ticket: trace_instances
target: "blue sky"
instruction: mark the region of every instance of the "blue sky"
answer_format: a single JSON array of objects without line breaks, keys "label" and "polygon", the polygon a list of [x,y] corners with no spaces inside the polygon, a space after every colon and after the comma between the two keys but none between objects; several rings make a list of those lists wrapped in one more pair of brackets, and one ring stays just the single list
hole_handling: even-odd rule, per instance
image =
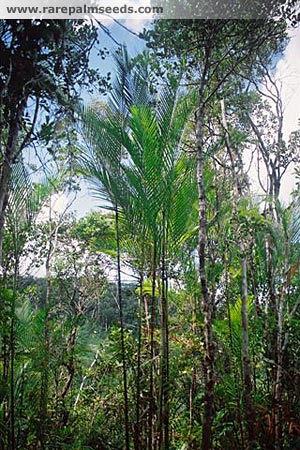
[{"label": "blue sky", "polygon": [[[119,46],[114,42],[116,41],[121,45],[126,45],[130,55],[134,56],[145,49],[145,42],[141,39],[128,31],[111,19],[105,18],[103,23],[111,34],[112,38],[100,28],[99,31],[99,46],[92,50],[90,61],[91,67],[99,69],[101,74],[104,76],[109,72],[114,73],[114,60],[113,55]],[[82,217],[92,210],[103,206],[103,203],[93,197],[91,190],[83,180],[80,184],[81,188],[72,204],[67,210],[75,212],[78,217]],[[67,195],[62,193],[60,196],[55,196],[54,208],[59,213],[63,212],[70,201],[74,198],[74,194]],[[137,34],[142,31],[144,26],[149,21],[143,20],[132,20],[123,20],[122,22],[126,27],[131,29]],[[95,91],[92,95],[86,91],[82,93],[83,102],[87,105],[94,101],[100,99],[105,101],[106,97],[101,95]],[[24,155],[26,162],[34,165],[40,167],[40,162],[35,153],[35,149],[29,149]],[[99,49],[107,48],[110,54],[103,60],[98,54]],[[41,160],[48,159],[47,152],[44,152],[39,149],[39,153]],[[44,176],[37,172],[32,174],[34,180],[38,181]]]},{"label": "blue sky", "polygon": [[[111,71],[113,76],[114,68],[114,62],[113,55],[119,46],[113,41],[117,41],[119,44],[127,46],[130,56],[134,56],[144,50],[145,46],[145,42],[141,39],[128,31],[113,21],[107,20],[104,24],[108,29],[114,40],[111,39],[103,30],[99,29],[99,47],[102,48],[106,47],[110,53],[103,61],[97,54],[97,50],[96,48],[92,51],[90,63],[93,68],[99,68],[102,75],[104,75]],[[76,212],[79,217],[83,216],[93,209],[105,206],[103,202],[94,198],[90,188],[86,183],[82,182],[81,185],[81,192],[78,193],[77,197],[72,206],[71,210]],[[143,29],[143,26],[148,22],[139,20],[127,20],[121,22],[128,28],[132,29],[136,34]],[[86,104],[90,103],[94,100],[106,98],[94,92],[92,95],[85,93],[83,95],[83,99]],[[64,201],[62,197],[62,204]]]}]

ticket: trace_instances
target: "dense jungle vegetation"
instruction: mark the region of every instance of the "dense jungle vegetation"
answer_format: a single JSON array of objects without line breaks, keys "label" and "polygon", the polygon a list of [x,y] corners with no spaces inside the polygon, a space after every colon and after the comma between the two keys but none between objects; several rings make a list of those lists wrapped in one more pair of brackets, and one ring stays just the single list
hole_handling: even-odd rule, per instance
[{"label": "dense jungle vegetation", "polygon": [[[300,450],[300,197],[298,186],[284,202],[281,193],[284,174],[291,169],[298,175],[300,158],[300,130],[284,134],[285,107],[275,69],[288,42],[288,22],[271,18],[263,20],[156,20],[141,36],[147,50],[131,58],[125,46],[119,46],[114,56],[114,71],[107,75],[90,66],[90,55],[97,47],[99,59],[107,57],[98,26],[78,20],[0,20],[0,146],[0,246],[1,250],[0,311],[0,450],[212,450]],[[54,211],[54,197],[61,193],[70,200],[85,182],[102,207],[79,219],[68,201],[61,212]],[[91,90],[96,100],[90,104],[80,100],[82,94]],[[257,182],[253,182],[249,168],[255,164]],[[37,267],[43,275],[35,276]]]}]

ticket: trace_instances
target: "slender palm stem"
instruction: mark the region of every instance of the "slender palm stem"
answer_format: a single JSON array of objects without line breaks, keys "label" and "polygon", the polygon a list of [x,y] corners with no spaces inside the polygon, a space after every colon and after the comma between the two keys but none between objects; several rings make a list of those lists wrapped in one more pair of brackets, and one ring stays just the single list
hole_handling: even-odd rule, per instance
[{"label": "slender palm stem", "polygon": [[168,308],[167,285],[166,260],[166,228],[165,213],[163,213],[163,234],[162,245],[161,268],[161,362],[160,407],[160,439],[159,448],[162,450],[167,450],[169,447],[169,376],[169,353],[168,318]]},{"label": "slender palm stem", "polygon": [[135,450],[140,450],[141,433],[140,420],[140,406],[141,384],[141,359],[142,337],[142,313],[143,291],[143,274],[141,271],[139,278],[139,283],[140,287],[138,309],[138,338],[137,361],[137,367],[136,390],[136,415],[135,438]]},{"label": "slender palm stem", "polygon": [[122,360],[123,382],[124,407],[125,423],[125,445],[126,450],[130,450],[129,420],[128,392],[127,379],[127,363],[126,356],[125,339],[124,326],[123,303],[122,291],[121,268],[120,245],[119,215],[118,211],[118,207],[116,204],[115,209],[116,238],[117,252],[117,279],[118,297],[119,311],[121,334],[121,342]]},{"label": "slender palm stem", "polygon": [[150,341],[150,385],[149,394],[150,400],[149,411],[149,415],[148,446],[148,450],[153,450],[155,444],[154,427],[155,408],[154,389],[154,380],[155,358],[155,337],[156,315],[156,286],[157,264],[157,242],[154,240],[153,247],[152,277],[152,285],[151,308],[151,318]]}]

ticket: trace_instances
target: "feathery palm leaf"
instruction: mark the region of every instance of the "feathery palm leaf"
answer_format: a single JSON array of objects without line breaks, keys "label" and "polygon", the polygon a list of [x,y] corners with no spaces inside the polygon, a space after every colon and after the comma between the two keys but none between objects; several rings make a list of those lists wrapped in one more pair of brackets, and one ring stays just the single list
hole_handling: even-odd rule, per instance
[{"label": "feathery palm leaf", "polygon": [[196,200],[197,191],[193,175],[195,166],[184,151],[183,137],[187,124],[196,104],[197,94],[193,91],[184,95],[179,89],[180,80],[162,88],[155,99],[151,96],[148,84],[145,79],[146,70],[144,66],[132,67],[124,48],[120,57],[116,59],[118,76],[112,96],[105,110],[105,114],[89,108],[83,112],[83,133],[85,144],[80,163],[82,173],[92,183],[95,194],[117,205],[128,225],[128,229],[134,230],[131,234],[136,235],[138,230],[142,230],[144,236],[148,234],[152,241],[160,241],[163,233],[163,221],[167,220],[169,240],[178,243],[187,230],[191,217],[190,213]]},{"label": "feathery palm leaf", "polygon": [[34,184],[22,163],[21,162],[13,166],[12,185],[9,196],[8,203],[8,207],[7,222],[9,227],[16,231],[16,229],[23,230],[30,226],[40,211],[45,202],[56,189],[57,182],[54,180],[45,180],[38,184]]}]

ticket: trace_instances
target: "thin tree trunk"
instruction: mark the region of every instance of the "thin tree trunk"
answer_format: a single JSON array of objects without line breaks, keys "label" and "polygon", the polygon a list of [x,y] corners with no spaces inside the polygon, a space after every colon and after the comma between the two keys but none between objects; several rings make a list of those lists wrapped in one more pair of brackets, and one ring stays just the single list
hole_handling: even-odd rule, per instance
[{"label": "thin tree trunk", "polygon": [[[60,224],[53,227],[55,228],[50,232],[49,239],[49,246],[45,264],[46,276],[46,292],[43,307],[45,313],[44,326],[44,355],[41,380],[40,403],[40,422],[41,424],[39,430],[39,445],[42,450],[44,450],[46,445],[47,432],[48,410],[49,380],[50,345],[50,305],[52,285],[51,268],[51,262],[56,250],[59,226]],[[51,199],[50,197],[49,214],[49,222],[52,226],[52,212]]]},{"label": "thin tree trunk", "polygon": [[274,391],[273,395],[274,399],[274,445],[275,450],[282,450],[282,369],[283,357],[282,352],[283,318],[283,302],[280,297],[279,301],[277,313],[277,320],[276,343],[276,362],[275,366],[274,387]]},{"label": "thin tree trunk", "polygon": [[15,434],[15,384],[14,386],[15,380],[14,368],[15,360],[15,319],[14,317],[15,313],[15,309],[16,291],[14,286],[14,288],[11,311],[10,339],[10,436],[11,450],[15,450],[16,437]]},{"label": "thin tree trunk", "polygon": [[74,355],[73,357],[77,335],[78,329],[77,325],[74,325],[69,336],[67,346],[67,351],[70,355],[70,357],[67,366],[68,374],[67,379],[64,386],[59,394],[60,398],[64,399],[67,395],[72,383],[75,373]]},{"label": "thin tree trunk", "polygon": [[141,437],[140,416],[140,407],[141,385],[141,359],[142,337],[142,325],[143,293],[143,273],[141,273],[139,278],[140,288],[138,304],[138,340],[137,369],[136,392],[136,413],[135,436],[134,440],[135,444],[135,450],[140,450]]},{"label": "thin tree trunk", "polygon": [[[289,254],[288,237],[286,235],[285,249],[284,280],[280,295],[277,296],[276,309],[276,331],[275,354],[275,368],[273,388],[273,417],[274,439],[274,446],[275,450],[282,450],[283,446],[282,437],[283,432],[282,415],[283,394],[284,390],[283,379],[283,358],[288,340],[288,331],[286,331],[285,336],[283,330],[285,313],[287,309],[288,288],[289,282],[289,267],[288,263],[289,259]],[[296,302],[292,311],[288,318],[291,319],[296,311],[298,307]]]},{"label": "thin tree trunk", "polygon": [[152,277],[152,284],[151,307],[151,318],[150,341],[150,375],[149,398],[150,402],[149,406],[148,429],[148,450],[155,450],[155,445],[156,438],[154,435],[155,403],[154,392],[154,380],[155,358],[155,338],[156,316],[156,284],[157,262],[157,244],[154,240],[153,247]]},{"label": "thin tree trunk", "polygon": [[[241,261],[242,282],[241,289],[241,295],[242,303],[241,308],[242,330],[242,352],[243,374],[244,395],[245,413],[247,427],[249,448],[252,448],[255,441],[255,414],[253,406],[252,395],[251,367],[250,363],[249,348],[248,315],[248,284],[247,261],[246,250],[243,237],[241,235],[239,246]],[[239,175],[238,161],[236,151],[232,146],[230,141],[226,116],[225,101],[221,100],[222,123],[225,133],[225,141],[231,162],[232,175],[234,191],[233,206],[233,214],[237,215],[237,205],[242,196],[242,192],[241,181]]]},{"label": "thin tree trunk", "polygon": [[[194,426],[197,426],[197,422],[195,419],[195,412],[194,401],[196,397],[198,388],[197,383],[197,372],[196,359],[194,354],[192,358],[191,377],[191,385],[189,391],[189,425],[191,432],[191,438],[189,443],[189,447],[191,450],[195,450],[199,449],[198,444],[195,440],[194,435]],[[194,292],[191,299],[192,319],[192,332],[194,337],[199,336],[198,321],[198,315],[197,308],[198,300]]]},{"label": "thin tree trunk", "polygon": [[[242,349],[243,369],[244,399],[247,425],[249,449],[250,447],[251,449],[255,441],[255,414],[253,406],[252,394],[251,368],[249,354],[249,343],[248,320],[248,310],[247,312],[248,295],[247,262],[246,256],[242,253],[241,268],[242,266],[242,304],[241,308],[242,320]],[[241,244],[241,252],[245,251]]]},{"label": "thin tree trunk", "polygon": [[42,370],[41,384],[40,399],[40,420],[41,422],[39,430],[39,444],[41,449],[44,450],[46,442],[48,407],[49,376],[48,372],[50,356],[50,316],[49,312],[51,292],[51,284],[52,284],[50,267],[53,248],[53,244],[52,240],[53,236],[51,234],[50,239],[48,253],[45,266],[46,266],[46,279],[47,283],[46,292],[43,308],[45,312],[44,327],[44,358]]},{"label": "thin tree trunk", "polygon": [[143,301],[144,307],[144,311],[145,323],[146,331],[145,331],[148,341],[149,339],[150,333],[150,329],[149,312],[149,296],[150,295],[146,294],[142,297],[144,297],[144,303]]},{"label": "thin tree trunk", "polygon": [[159,429],[160,435],[159,450],[168,450],[169,446],[169,345],[168,336],[169,332],[168,327],[168,307],[167,284],[166,265],[165,256],[166,258],[165,231],[162,245],[161,288],[161,371],[160,394],[160,422]]},{"label": "thin tree trunk", "polygon": [[[4,324],[2,335],[2,344],[3,366],[3,374],[1,382],[1,392],[3,393],[3,397],[0,399],[3,406],[3,411],[2,418],[3,424],[8,425],[9,415],[9,392],[8,388],[9,384],[9,377],[10,355],[10,318],[11,300],[8,296],[8,293],[4,293],[1,304],[1,308],[2,320]],[[8,443],[11,436],[8,436]]]},{"label": "thin tree trunk", "polygon": [[[84,375],[81,382],[74,404],[73,409],[75,413],[75,411],[80,398],[80,395],[82,392],[83,391],[85,382],[88,377],[88,375]],[[89,367],[89,370],[90,372],[98,360],[99,350],[97,350],[95,356],[95,357]]]},{"label": "thin tree trunk", "polygon": [[115,212],[116,234],[117,256],[117,282],[118,294],[119,312],[121,335],[121,341],[122,361],[123,383],[124,406],[125,426],[125,446],[126,450],[130,450],[129,420],[128,392],[127,379],[127,368],[126,353],[125,342],[124,327],[123,304],[122,290],[121,273],[120,241],[119,218],[118,210],[118,206],[116,204]]},{"label": "thin tree trunk", "polygon": [[15,227],[14,246],[14,252],[15,262],[13,284],[13,291],[11,303],[10,322],[10,449],[15,450],[16,446],[15,423],[15,376],[14,372],[15,364],[15,308],[16,304],[17,284],[19,269],[19,261],[18,246],[17,242],[18,238],[17,230]]},{"label": "thin tree trunk", "polygon": [[[204,181],[203,177],[204,165],[204,116],[205,112],[204,103],[204,94],[207,72],[207,68],[204,67],[199,90],[198,122],[197,133],[197,176],[198,192],[199,214],[199,245],[198,249],[199,261],[199,272],[201,285],[202,303],[202,309],[204,320],[204,326],[203,330],[204,336],[204,357],[203,361],[204,377],[204,410],[202,432],[202,450],[211,450],[212,446],[213,432],[212,434],[213,412],[215,376],[214,359],[214,342],[212,322],[213,302],[208,290],[208,285],[206,271],[206,248],[207,244],[206,227],[206,205]],[[207,62],[210,55],[206,55]]]}]

